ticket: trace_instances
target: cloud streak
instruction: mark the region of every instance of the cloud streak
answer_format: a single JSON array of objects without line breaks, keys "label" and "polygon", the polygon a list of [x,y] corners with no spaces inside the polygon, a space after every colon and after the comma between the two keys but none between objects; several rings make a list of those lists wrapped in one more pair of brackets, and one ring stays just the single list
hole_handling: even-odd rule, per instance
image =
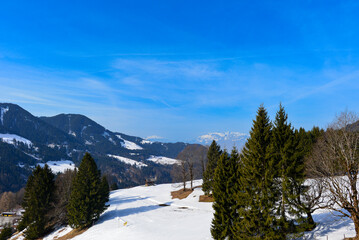
[{"label": "cloud streak", "polygon": [[[321,69],[315,72],[302,68],[289,68],[281,66],[259,63],[248,64],[234,59],[226,59],[224,64],[223,59],[176,60],[146,59],[122,59],[116,59],[108,67],[109,71],[102,76],[84,72],[65,71],[61,73],[47,69],[40,69],[8,63],[0,60],[0,67],[7,70],[0,73],[0,89],[2,93],[1,100],[21,104],[26,108],[40,115],[48,115],[68,112],[81,113],[92,117],[110,129],[140,136],[150,135],[157,133],[170,140],[172,136],[196,135],[203,132],[221,130],[214,126],[226,124],[225,129],[240,131],[244,128],[249,130],[250,121],[260,103],[264,103],[273,112],[280,102],[291,108],[295,108],[302,103],[315,98],[327,103],[329,99],[349,88],[358,88],[359,71],[354,68],[340,69]],[[240,122],[244,127],[237,127],[234,122]]]}]

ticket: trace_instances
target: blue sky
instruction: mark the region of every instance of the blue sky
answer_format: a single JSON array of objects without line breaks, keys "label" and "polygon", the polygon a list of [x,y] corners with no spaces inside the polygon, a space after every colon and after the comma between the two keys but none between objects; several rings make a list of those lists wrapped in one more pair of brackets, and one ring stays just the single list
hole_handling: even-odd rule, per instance
[{"label": "blue sky", "polygon": [[86,115],[113,131],[144,137],[154,135],[162,136],[165,141],[191,141],[200,135],[216,131],[231,131],[248,132],[259,105],[263,103],[273,119],[280,102],[284,105],[294,126],[309,129],[314,125],[324,127],[334,118],[335,114],[347,109],[359,112],[359,1],[135,1],[13,1],[0,2],[0,101],[16,103],[38,116],[49,116],[61,113],[78,113]]}]

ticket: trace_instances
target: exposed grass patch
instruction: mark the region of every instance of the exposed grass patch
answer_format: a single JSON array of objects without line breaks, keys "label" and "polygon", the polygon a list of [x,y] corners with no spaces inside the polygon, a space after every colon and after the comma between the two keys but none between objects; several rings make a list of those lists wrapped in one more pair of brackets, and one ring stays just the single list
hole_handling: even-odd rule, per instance
[{"label": "exposed grass patch", "polygon": [[54,238],[54,240],[66,240],[71,239],[83,233],[89,229],[87,228],[83,228],[85,229],[75,229],[70,232],[67,234],[63,236],[58,238]]},{"label": "exposed grass patch", "polygon": [[199,202],[214,202],[214,199],[212,195],[200,195],[199,200]]},{"label": "exposed grass patch", "polygon": [[189,195],[194,191],[190,189],[186,189],[185,191],[182,189],[179,190],[171,192],[172,199],[176,198],[181,199],[187,198],[188,196]]}]

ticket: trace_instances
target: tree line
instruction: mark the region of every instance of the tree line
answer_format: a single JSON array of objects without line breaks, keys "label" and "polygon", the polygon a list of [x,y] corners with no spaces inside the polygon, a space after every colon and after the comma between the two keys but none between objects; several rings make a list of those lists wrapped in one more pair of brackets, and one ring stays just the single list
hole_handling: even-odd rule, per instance
[{"label": "tree line", "polygon": [[288,117],[282,105],[280,105],[273,124],[269,118],[266,109],[260,106],[250,132],[250,136],[241,152],[234,147],[230,154],[225,150],[221,150],[214,140],[208,150],[208,162],[203,180],[203,191],[207,194],[212,194],[214,199],[213,208],[215,210],[212,222],[211,232],[213,239],[286,239],[289,234],[298,234],[304,231],[313,229],[315,224],[311,215],[313,208],[319,204],[318,191],[310,191],[306,181],[305,161],[318,137],[324,132],[315,126],[311,131],[306,131],[302,128],[295,130],[288,121]]},{"label": "tree line", "polygon": [[74,171],[66,170],[65,173],[59,175],[56,179],[50,168],[46,164],[43,169],[38,165],[29,177],[25,189],[24,197],[22,205],[25,211],[22,219],[18,226],[19,231],[25,230],[24,234],[27,239],[36,239],[43,236],[51,231],[54,226],[69,224],[72,228],[86,228],[93,224],[107,207],[106,203],[109,199],[109,186],[106,178],[101,176],[100,170],[98,170],[96,163],[88,152],[84,156],[78,169]]}]

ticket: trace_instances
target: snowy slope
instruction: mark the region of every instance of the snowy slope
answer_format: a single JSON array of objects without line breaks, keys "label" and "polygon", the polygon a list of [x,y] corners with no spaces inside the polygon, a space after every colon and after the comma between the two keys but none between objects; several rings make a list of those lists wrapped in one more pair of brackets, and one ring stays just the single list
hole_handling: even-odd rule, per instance
[{"label": "snowy slope", "polygon": [[[20,142],[23,143],[29,147],[33,146],[31,141],[27,139],[14,134],[1,134],[0,132],[0,137],[1,141],[5,142],[9,144],[16,144],[16,142]],[[15,139],[15,143],[14,141]]]},{"label": "snowy slope", "polygon": [[[171,199],[170,192],[181,188],[181,184],[163,184],[149,187],[142,186],[126,189],[122,189],[111,192],[109,201],[110,207],[103,213],[98,222],[84,233],[72,239],[75,240],[86,240],[90,239],[95,240],[115,240],[119,239],[134,240],[207,240],[212,239],[210,232],[211,221],[213,216],[212,203],[206,203],[198,202],[199,195],[203,194],[200,188],[196,188],[193,193],[183,200],[175,199]],[[320,240],[333,239],[343,239],[345,233],[345,237],[353,237],[355,234],[354,226],[351,220],[347,218],[340,218],[335,216],[327,210],[320,210],[313,214],[314,220],[320,224],[317,227],[314,231],[306,233],[302,239],[316,239]],[[70,231],[71,227],[64,227],[51,234],[44,239],[49,240],[54,239]],[[195,185],[200,185],[202,181],[195,181]],[[169,206],[159,206],[159,204],[165,204]]]},{"label": "snowy slope", "polygon": [[[160,240],[207,239],[211,239],[210,234],[210,225],[213,212],[212,211],[211,203],[199,203],[198,198],[202,191],[198,188],[185,200],[171,199],[170,192],[176,189],[172,184],[164,184],[162,185],[147,187],[141,186],[133,188],[119,190],[111,192],[110,201],[111,205],[101,217],[98,223],[82,234],[74,238],[74,240],[103,239],[117,239],[136,240],[147,239]],[[163,207],[158,205],[164,203],[170,205]],[[127,222],[126,226],[123,225]]]},{"label": "snowy slope", "polygon": [[180,164],[180,160],[170,158],[161,156],[154,156],[152,155],[151,157],[147,159],[147,161],[151,161],[159,164],[166,165]]},{"label": "snowy slope", "polygon": [[[164,184],[160,185],[148,187],[141,186],[128,189],[123,189],[111,192],[110,201],[111,205],[101,217],[98,223],[83,234],[73,239],[82,240],[92,239],[96,240],[105,239],[146,240],[148,239],[163,240],[197,240],[212,239],[210,233],[210,229],[213,212],[211,203],[202,203],[198,202],[198,197],[204,193],[198,187],[188,198],[181,200],[175,199],[171,199],[170,192],[180,188],[181,184]],[[354,225],[350,219],[337,217],[327,210],[320,210],[313,214],[314,220],[320,224],[314,231],[306,233],[303,239],[328,239],[343,239],[345,233],[346,238],[355,236]],[[160,202],[170,205],[166,207],[159,207]],[[197,181],[196,185],[201,184],[201,181]],[[127,226],[122,225],[127,221]]]},{"label": "snowy slope", "polygon": [[107,156],[112,157],[110,158],[114,158],[120,161],[130,165],[134,165],[139,168],[143,167],[147,167],[147,165],[141,162],[136,161],[131,159],[120,156],[108,154]]},{"label": "snowy slope", "polygon": [[122,135],[115,135],[120,139],[124,141],[124,144],[123,142],[122,147],[124,147],[130,150],[143,150],[143,148],[135,143],[124,139],[120,136]]}]

